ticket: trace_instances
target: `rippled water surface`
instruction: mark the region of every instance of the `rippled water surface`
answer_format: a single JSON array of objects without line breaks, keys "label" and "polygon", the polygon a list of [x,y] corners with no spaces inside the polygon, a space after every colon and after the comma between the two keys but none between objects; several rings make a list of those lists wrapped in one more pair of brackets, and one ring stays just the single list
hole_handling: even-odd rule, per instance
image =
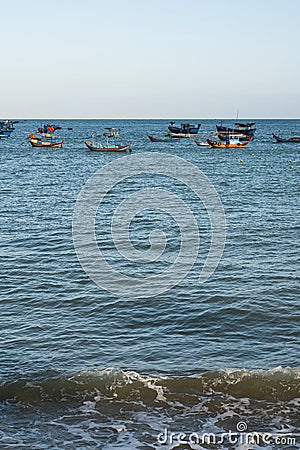
[{"label": "rippled water surface", "polygon": [[[65,141],[62,149],[51,150],[31,148],[25,137],[41,124],[36,121],[21,121],[9,139],[0,140],[1,300],[1,326],[0,449],[75,449],[80,448],[131,449],[172,448],[176,443],[158,444],[157,435],[167,429],[173,432],[220,433],[237,429],[237,423],[244,421],[250,431],[288,434],[297,437],[298,443],[261,442],[255,447],[239,443],[183,445],[176,448],[266,448],[270,449],[299,448],[299,307],[299,144],[274,144],[272,130],[300,131],[300,121],[284,121],[258,120],[256,137],[247,149],[217,150],[196,146],[191,138],[177,143],[151,143],[146,134],[163,135],[169,125],[165,120],[88,121],[59,121]],[[170,290],[155,297],[135,298],[130,283],[124,286],[124,296],[118,297],[96,285],[85,273],[78,261],[72,241],[72,217],[76,200],[84,184],[95,171],[123,155],[88,152],[83,143],[94,130],[100,137],[107,126],[120,127],[123,141],[133,140],[133,154],[160,152],[175,155],[198,167],[212,182],[221,199],[226,217],[226,244],[222,260],[212,277],[204,285],[197,282],[210,245],[210,222],[205,209],[188,186],[160,175],[141,175],[122,181],[108,195],[97,213],[96,235],[103,254],[113,266],[124,273],[142,278],[160,273],[174,263],[180,249],[180,231],[172,218],[161,211],[146,211],[137,215],[131,225],[131,239],[137,250],[149,249],[149,232],[158,227],[169,236],[162,258],[149,265],[124,260],[115,249],[111,235],[111,216],[120,202],[140,188],[159,187],[178,195],[192,210],[198,222],[200,237],[200,249],[197,261],[186,278]],[[202,121],[201,133],[205,135],[215,128],[215,121]]]}]

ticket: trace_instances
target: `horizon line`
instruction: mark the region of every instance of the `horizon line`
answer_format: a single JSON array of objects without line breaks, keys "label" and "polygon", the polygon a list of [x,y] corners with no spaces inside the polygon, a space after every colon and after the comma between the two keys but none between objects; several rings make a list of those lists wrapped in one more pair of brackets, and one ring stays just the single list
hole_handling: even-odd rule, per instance
[{"label": "horizon line", "polygon": [[0,120],[50,120],[48,119],[55,120],[169,120],[167,121],[174,120],[220,120],[233,120],[237,121],[250,120],[300,120],[300,118],[296,117],[244,117],[240,118],[224,117],[217,117],[213,118],[209,117],[205,118],[205,117],[200,118],[194,117],[172,117],[172,119],[164,117],[130,117],[126,118],[122,117],[117,117],[113,118],[107,117],[103,118],[93,117],[88,118],[86,117],[50,117],[52,116],[44,117],[13,117],[9,116],[12,118],[8,119],[0,118]]}]

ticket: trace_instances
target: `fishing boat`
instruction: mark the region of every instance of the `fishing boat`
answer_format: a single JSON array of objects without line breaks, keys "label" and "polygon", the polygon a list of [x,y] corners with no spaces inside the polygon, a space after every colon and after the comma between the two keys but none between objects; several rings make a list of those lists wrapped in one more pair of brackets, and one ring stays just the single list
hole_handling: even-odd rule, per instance
[{"label": "fishing boat", "polygon": [[169,132],[168,135],[173,138],[178,138],[183,139],[181,138],[185,139],[185,138],[187,139],[195,135],[190,134],[176,133]]},{"label": "fishing boat", "polygon": [[273,132],[273,137],[276,141],[278,143],[300,143],[300,137],[296,136],[284,137],[276,135]]},{"label": "fishing boat", "polygon": [[211,139],[207,139],[207,142],[211,148],[227,149],[228,148],[245,148],[248,144],[250,141],[250,140],[246,142],[242,142],[234,140],[228,140],[224,142],[220,141],[216,141]]},{"label": "fishing boat", "polygon": [[30,138],[29,141],[32,146],[32,147],[49,148],[55,149],[57,148],[61,148],[64,141],[63,139],[60,141],[56,141],[52,139],[42,138],[36,137],[34,138]]},{"label": "fishing boat", "polygon": [[129,144],[121,145],[116,145],[112,144],[105,146],[100,143],[96,144],[90,141],[85,141],[84,143],[88,148],[90,151],[103,152],[126,152],[129,150],[131,153],[131,149],[132,141],[129,142]]},{"label": "fishing boat", "polygon": [[[132,150],[131,149],[132,141],[124,145],[112,144],[108,141],[112,138],[115,139],[120,137],[119,129],[117,128],[104,128],[109,131],[107,131],[103,133],[104,138],[106,138],[106,143],[104,146],[101,142],[99,143],[98,143],[88,140],[83,143],[87,146],[86,147],[91,151],[100,152],[116,152],[123,153],[128,151],[131,152]],[[92,134],[92,138],[95,138],[95,134],[94,131]]]},{"label": "fishing boat", "polygon": [[0,121],[0,129],[5,129],[12,132],[13,131],[15,130],[14,124],[18,123],[18,121],[6,120],[4,121]]},{"label": "fishing boat", "polygon": [[244,123],[240,123],[236,122],[233,127],[235,128],[225,127],[222,125],[216,125],[217,131],[219,133],[226,133],[241,134],[245,136],[249,136],[249,135],[253,136],[255,134],[256,128],[254,128],[255,123],[254,122]]},{"label": "fishing boat", "polygon": [[29,141],[32,146],[32,147],[49,148],[61,148],[64,141],[64,139],[61,139],[51,133],[30,133],[28,136]]},{"label": "fishing boat", "polygon": [[119,128],[111,127],[107,127],[104,129],[109,130],[103,134],[105,138],[120,138],[120,130]]},{"label": "fishing boat", "polygon": [[174,126],[175,122],[173,120],[168,127],[169,131],[174,134],[186,135],[194,135],[198,133],[201,126],[201,124],[199,124],[196,126],[192,124],[186,123],[181,124],[181,126],[180,127],[176,127]]},{"label": "fishing boat", "polygon": [[151,141],[152,142],[179,142],[181,138],[175,135],[176,136],[171,136],[168,134],[161,138],[156,137],[152,135],[148,135],[148,137]]},{"label": "fishing boat", "polygon": [[41,133],[53,133],[57,130],[61,130],[61,127],[57,125],[53,124],[45,124],[37,129]]},{"label": "fishing boat", "polygon": [[13,126],[13,122],[9,121],[2,121],[4,122],[0,122],[0,135],[1,133],[2,137],[4,136],[9,137],[15,129]]},{"label": "fishing boat", "polygon": [[237,131],[246,132],[253,131],[253,132],[257,129],[255,128],[254,127],[255,123],[254,122],[242,123],[237,122],[233,125],[235,125],[234,130]]},{"label": "fishing boat", "polygon": [[198,145],[196,146],[200,146],[209,147],[210,146],[208,142],[206,141],[200,141],[194,138],[194,142]]}]

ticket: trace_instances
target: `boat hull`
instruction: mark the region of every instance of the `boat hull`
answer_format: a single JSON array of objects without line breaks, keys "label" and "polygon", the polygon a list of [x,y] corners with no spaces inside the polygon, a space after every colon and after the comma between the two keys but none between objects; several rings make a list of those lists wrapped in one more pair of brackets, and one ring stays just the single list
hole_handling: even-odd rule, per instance
[{"label": "boat hull", "polygon": [[248,142],[238,143],[234,143],[218,142],[207,139],[207,142],[211,148],[225,149],[232,148],[244,148],[248,145],[249,141]]},{"label": "boat hull", "polygon": [[210,146],[208,142],[202,141],[200,141],[196,139],[194,139],[194,142],[198,145],[196,146],[204,147],[208,147]]},{"label": "boat hull", "polygon": [[300,143],[300,137],[293,137],[287,138],[281,137],[277,135],[273,134],[273,138],[279,143]]},{"label": "boat hull", "polygon": [[99,152],[112,152],[123,153],[129,151],[131,151],[131,141],[129,144],[121,146],[107,147],[103,147],[105,146],[99,147],[95,146],[92,142],[86,141],[84,143],[86,146],[90,151]]},{"label": "boat hull", "polygon": [[151,141],[152,142],[176,142],[180,141],[180,137],[176,136],[177,137],[167,136],[163,137],[165,138],[158,138],[154,136],[150,135],[148,135],[148,137]]},{"label": "boat hull", "polygon": [[175,138],[180,138],[178,139],[185,138],[189,138],[196,135],[192,134],[184,133],[173,133],[171,132],[169,133],[170,137]]},{"label": "boat hull", "polygon": [[63,143],[63,140],[59,142],[55,142],[39,141],[35,139],[30,139],[30,145],[31,143],[32,147],[41,148],[53,148],[51,149],[61,148]]}]

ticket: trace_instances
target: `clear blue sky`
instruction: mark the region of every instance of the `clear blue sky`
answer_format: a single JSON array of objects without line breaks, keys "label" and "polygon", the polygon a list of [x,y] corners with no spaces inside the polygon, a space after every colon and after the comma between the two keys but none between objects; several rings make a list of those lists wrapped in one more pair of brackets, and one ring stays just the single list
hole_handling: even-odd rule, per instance
[{"label": "clear blue sky", "polygon": [[15,0],[1,2],[1,67],[0,74],[1,88],[0,117],[111,118],[234,118],[238,109],[241,118],[300,118],[300,0],[113,0]]}]

